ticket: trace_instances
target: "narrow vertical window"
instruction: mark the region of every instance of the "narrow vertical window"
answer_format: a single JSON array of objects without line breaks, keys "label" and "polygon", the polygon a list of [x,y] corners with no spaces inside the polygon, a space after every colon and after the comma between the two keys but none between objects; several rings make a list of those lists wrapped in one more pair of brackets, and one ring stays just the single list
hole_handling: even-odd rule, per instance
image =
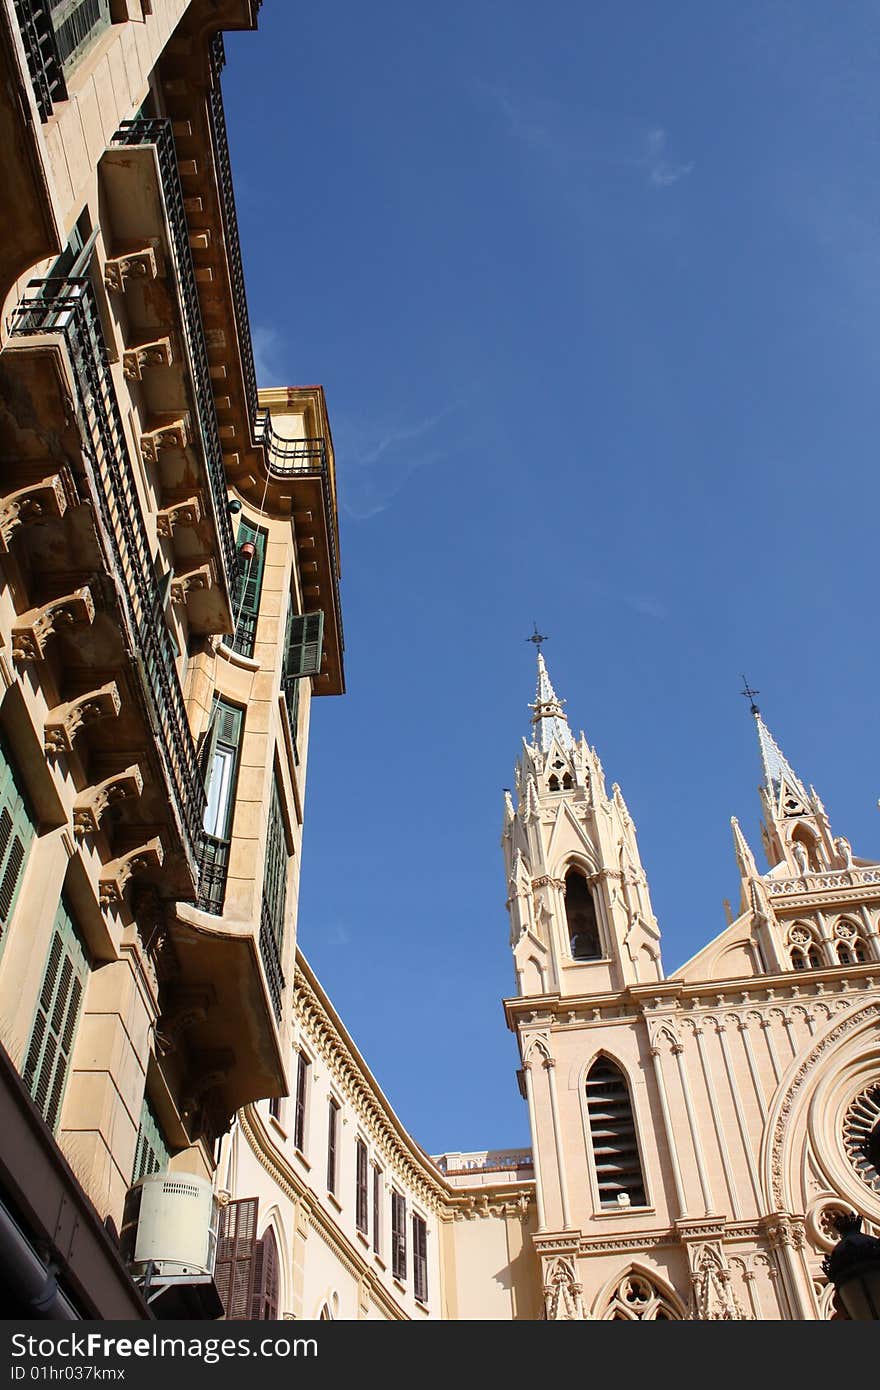
[{"label": "narrow vertical window", "polygon": [[214,1279],[224,1310],[226,1320],[245,1320],[253,1316],[253,1308],[258,1198],[250,1198],[231,1201],[221,1208]]},{"label": "narrow vertical window", "polygon": [[610,1208],[646,1205],[646,1200],[634,1120],[626,1078],[618,1067],[608,1058],[599,1056],[591,1067],[586,1080],[586,1096],[594,1163],[600,1208]]},{"label": "narrow vertical window", "polygon": [[381,1202],[383,1173],[380,1167],[374,1165],[372,1180],[373,1229],[372,1246],[375,1253],[381,1256],[381,1220],[382,1206]]},{"label": "narrow vertical window", "polygon": [[297,1067],[295,1105],[294,1146],[303,1153],[305,1148],[306,1118],[309,1062],[304,1053],[300,1052],[297,1055]]},{"label": "narrow vertical window", "polygon": [[35,833],[33,820],[19,780],[4,744],[0,740],[0,941],[1,945],[15,907],[27,857]]},{"label": "narrow vertical window", "polygon": [[270,1116],[280,1123],[282,1111],[282,1098],[279,1096],[270,1097],[269,1104],[269,1110]]},{"label": "narrow vertical window", "polygon": [[565,908],[572,959],[582,961],[600,959],[602,954],[595,905],[591,889],[582,873],[572,868],[565,876]]},{"label": "narrow vertical window", "polygon": [[217,699],[201,756],[207,796],[199,849],[199,891],[198,906],[201,910],[218,915],[222,914],[228,869],[234,802],[243,724],[243,710],[225,701]]},{"label": "narrow vertical window", "polygon": [[50,1129],[56,1130],[70,1069],[73,1048],[89,971],[89,964],[85,949],[64,899],[61,900],[54,923],[52,937],[23,1070],[23,1079]]},{"label": "narrow vertical window", "polygon": [[416,1300],[423,1303],[427,1302],[428,1296],[427,1249],[427,1228],[425,1220],[417,1215],[413,1215],[412,1222],[413,1254],[413,1273],[414,1295]]},{"label": "narrow vertical window", "polygon": [[282,688],[285,700],[291,741],[295,760],[299,761],[298,740],[298,726],[300,695],[300,682],[305,677],[318,675],[321,669],[323,636],[323,611],[306,614],[297,614],[294,610],[294,601],[291,595],[285,638]]},{"label": "narrow vertical window", "polygon": [[260,950],[276,1018],[281,1018],[283,980],[281,957],[283,947],[289,854],[277,771],[273,776],[272,791],[268,818],[266,852],[261,905]]},{"label": "narrow vertical window", "polygon": [[235,620],[235,629],[232,644],[233,650],[247,657],[252,657],[254,652],[265,561],[267,532],[242,519],[240,523],[237,538],[239,569],[233,588],[233,612]]},{"label": "narrow vertical window", "polygon": [[395,1278],[405,1282],[406,1276],[407,1251],[406,1246],[406,1202],[402,1194],[394,1190],[392,1194],[391,1212],[392,1228],[392,1273]]},{"label": "narrow vertical window", "polygon": [[339,1104],[331,1097],[328,1104],[328,1137],[327,1160],[327,1189],[329,1193],[336,1194],[337,1188],[337,1141]]},{"label": "narrow vertical window", "polygon": [[278,1320],[279,1284],[279,1263],[276,1239],[271,1226],[256,1244],[253,1277],[253,1294],[250,1317],[254,1320]]},{"label": "narrow vertical window", "polygon": [[356,1226],[361,1233],[368,1234],[368,1165],[367,1146],[359,1136],[356,1141]]}]

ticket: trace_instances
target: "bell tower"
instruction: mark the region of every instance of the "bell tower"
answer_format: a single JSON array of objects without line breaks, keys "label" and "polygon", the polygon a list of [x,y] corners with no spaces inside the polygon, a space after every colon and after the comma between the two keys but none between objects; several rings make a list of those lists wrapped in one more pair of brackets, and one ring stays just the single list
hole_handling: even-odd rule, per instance
[{"label": "bell tower", "polygon": [[536,632],[531,639],[537,647],[537,685],[529,735],[515,769],[515,795],[505,790],[503,837],[511,937],[519,994],[573,996],[614,990],[663,978],[659,933],[637,844],[635,827],[618,785],[607,791],[601,760],[582,732],[576,740],[551,681],[541,648],[545,638]]}]

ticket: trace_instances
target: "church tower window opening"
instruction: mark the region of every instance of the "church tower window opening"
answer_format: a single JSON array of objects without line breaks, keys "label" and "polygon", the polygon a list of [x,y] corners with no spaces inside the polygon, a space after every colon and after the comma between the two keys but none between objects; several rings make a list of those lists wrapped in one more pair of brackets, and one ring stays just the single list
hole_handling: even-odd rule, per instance
[{"label": "church tower window opening", "polygon": [[572,959],[579,961],[597,960],[602,958],[598,924],[593,894],[583,874],[578,869],[570,869],[565,877],[565,908]]},{"label": "church tower window opening", "polygon": [[619,1067],[609,1057],[601,1056],[592,1064],[586,1079],[586,1097],[593,1157],[600,1208],[607,1209],[647,1205],[635,1124],[627,1081]]}]

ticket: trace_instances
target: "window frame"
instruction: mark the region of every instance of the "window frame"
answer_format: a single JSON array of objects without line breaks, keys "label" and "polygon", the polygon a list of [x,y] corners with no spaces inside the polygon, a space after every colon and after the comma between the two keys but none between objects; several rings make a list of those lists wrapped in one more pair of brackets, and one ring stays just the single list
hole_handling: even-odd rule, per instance
[{"label": "window frame", "polygon": [[294,1096],[294,1113],[293,1142],[296,1150],[305,1158],[308,1130],[308,1118],[311,1060],[302,1048],[297,1048],[297,1069]]},{"label": "window frame", "polygon": [[402,1284],[406,1282],[407,1266],[407,1240],[406,1227],[407,1205],[405,1196],[396,1187],[392,1187],[391,1202],[391,1254],[392,1276]]},{"label": "window frame", "polygon": [[427,1246],[428,1226],[426,1218],[414,1209],[411,1220],[412,1237],[413,1289],[416,1301],[426,1306],[429,1300],[428,1261],[428,1250]]},{"label": "window frame", "polygon": [[381,1231],[382,1227],[382,1194],[384,1178],[384,1170],[375,1160],[372,1165],[372,1214],[373,1220],[372,1247],[374,1254],[381,1259],[382,1253]]},{"label": "window frame", "polygon": [[369,1237],[369,1159],[367,1143],[361,1134],[357,1134],[355,1144],[356,1161],[355,1168],[355,1223],[357,1231],[365,1237]]},{"label": "window frame", "polygon": [[332,1093],[328,1098],[327,1160],[327,1169],[326,1180],[328,1193],[338,1200],[339,1170],[339,1118],[341,1106]]},{"label": "window frame", "polygon": [[[619,1058],[601,1048],[585,1064],[579,1077],[579,1089],[584,1141],[589,1175],[594,1219],[619,1219],[625,1211],[637,1213],[651,1212],[654,1208],[654,1204],[649,1171],[646,1161],[642,1137],[642,1123],[629,1073]],[[626,1085],[633,1123],[644,1197],[644,1204],[637,1204],[631,1201],[629,1207],[603,1206],[601,1202],[587,1097],[587,1079],[595,1063],[603,1058],[617,1068]]]}]

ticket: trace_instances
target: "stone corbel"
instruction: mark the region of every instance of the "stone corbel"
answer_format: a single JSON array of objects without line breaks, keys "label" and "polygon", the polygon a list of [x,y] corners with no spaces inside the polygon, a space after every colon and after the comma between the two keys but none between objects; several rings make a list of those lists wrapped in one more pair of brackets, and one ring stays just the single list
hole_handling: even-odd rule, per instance
[{"label": "stone corbel", "polygon": [[161,839],[157,836],[111,861],[105,866],[99,882],[100,899],[102,906],[117,905],[121,903],[126,886],[132,877],[145,872],[154,871],[161,867],[164,857]]},{"label": "stone corbel", "polygon": [[207,989],[188,989],[175,992],[173,1003],[163,1011],[156,1034],[159,1049],[163,1055],[179,1050],[181,1040],[185,1032],[206,1020],[209,1008],[212,1001],[210,994]]},{"label": "stone corbel", "polygon": [[210,590],[214,585],[215,581],[212,569],[208,563],[173,579],[171,586],[171,600],[174,605],[185,606],[191,593]]},{"label": "stone corbel", "polygon": [[14,534],[21,526],[42,523],[62,516],[67,509],[68,501],[61,474],[55,474],[7,494],[0,502],[0,552],[7,552]]},{"label": "stone corbel", "polygon": [[108,292],[123,293],[128,280],[154,280],[159,277],[161,270],[160,258],[154,247],[145,247],[121,256],[109,259],[105,262],[104,279]]},{"label": "stone corbel", "polygon": [[202,505],[199,497],[194,496],[173,504],[157,513],[156,522],[158,535],[163,538],[172,539],[175,531],[178,527],[189,528],[195,528],[202,519]]},{"label": "stone corbel", "polygon": [[42,660],[48,638],[63,627],[92,623],[95,615],[95,604],[90,589],[86,586],[53,600],[39,608],[34,608],[23,614],[12,630],[12,654],[15,659],[22,662]]},{"label": "stone corbel", "polygon": [[160,451],[164,449],[184,450],[189,442],[189,416],[183,416],[142,434],[140,441],[141,452],[144,460],[154,464],[158,464]]},{"label": "stone corbel", "polygon": [[123,352],[123,373],[127,380],[141,380],[144,370],[155,367],[170,366],[174,360],[170,337],[163,337],[128,349]]},{"label": "stone corbel", "polygon": [[184,1118],[189,1118],[201,1108],[207,1095],[225,1084],[235,1060],[232,1052],[227,1049],[221,1049],[210,1052],[197,1053],[193,1061],[198,1068],[197,1074],[191,1074],[183,1102],[182,1114]]},{"label": "stone corbel", "polygon": [[102,817],[108,806],[139,797],[143,789],[143,776],[140,768],[136,763],[109,777],[82,793],[74,804],[73,813],[74,832],[82,835],[97,832]]},{"label": "stone corbel", "polygon": [[95,722],[99,719],[118,716],[122,702],[116,682],[111,681],[95,690],[82,695],[53,709],[47,718],[44,730],[44,745],[47,753],[68,753],[72,751],[74,737],[81,728]]}]

